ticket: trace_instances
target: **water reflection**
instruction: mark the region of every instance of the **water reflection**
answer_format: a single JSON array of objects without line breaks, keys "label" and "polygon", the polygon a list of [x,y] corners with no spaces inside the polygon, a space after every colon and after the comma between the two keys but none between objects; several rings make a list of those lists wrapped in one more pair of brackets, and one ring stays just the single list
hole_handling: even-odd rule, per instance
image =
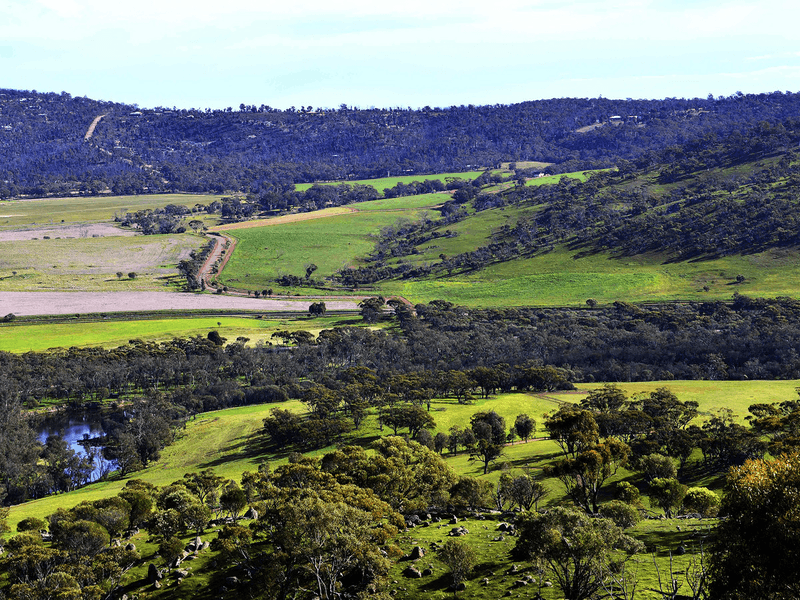
[{"label": "water reflection", "polygon": [[82,458],[92,457],[94,465],[90,481],[95,481],[116,468],[116,462],[102,458],[102,446],[95,446],[88,451],[84,444],[79,443],[85,440],[102,437],[105,433],[102,424],[102,416],[98,413],[85,412],[78,414],[62,414],[46,417],[39,425],[37,429],[38,439],[44,444],[50,436],[59,435],[66,441],[68,446]]}]

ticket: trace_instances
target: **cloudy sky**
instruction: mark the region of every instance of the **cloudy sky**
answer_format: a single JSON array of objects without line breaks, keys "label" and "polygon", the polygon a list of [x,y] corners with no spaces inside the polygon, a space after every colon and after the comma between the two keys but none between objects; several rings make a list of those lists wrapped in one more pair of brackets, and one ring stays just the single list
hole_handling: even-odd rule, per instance
[{"label": "cloudy sky", "polygon": [[546,0],[408,0],[389,2],[382,0],[141,0],[123,3],[117,0],[0,0],[0,87],[57,92],[149,106],[220,108],[244,103],[277,107],[302,106],[412,107],[504,103],[565,96],[625,98],[702,97],[743,92],[800,91],[800,3],[792,1],[648,0]]}]

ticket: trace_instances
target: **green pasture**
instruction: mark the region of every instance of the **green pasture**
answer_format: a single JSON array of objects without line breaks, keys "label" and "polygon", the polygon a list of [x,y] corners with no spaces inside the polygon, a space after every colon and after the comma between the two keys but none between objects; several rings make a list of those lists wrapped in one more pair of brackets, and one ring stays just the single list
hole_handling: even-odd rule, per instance
[{"label": "green pasture", "polygon": [[329,276],[341,268],[345,268],[356,263],[358,257],[365,256],[374,249],[374,241],[370,236],[377,233],[383,228],[394,223],[403,216],[412,220],[418,218],[421,212],[414,210],[398,212],[392,211],[366,210],[328,218],[289,223],[276,227],[265,227],[230,230],[225,232],[238,239],[237,246],[221,277],[222,283],[239,288],[258,289],[275,287],[274,278],[284,274],[305,276],[305,264],[315,263],[319,268],[312,276],[318,278]]},{"label": "green pasture", "polygon": [[409,184],[417,181],[434,180],[439,180],[445,183],[448,178],[457,178],[469,180],[475,179],[481,175],[484,171],[469,171],[469,172],[420,175],[399,176],[360,180],[305,183],[295,185],[296,191],[304,191],[312,187],[315,183],[319,185],[331,185],[352,184],[370,185],[374,187],[382,195],[385,189],[394,187],[399,183]]},{"label": "green pasture", "polygon": [[[27,240],[0,243],[0,291],[65,290],[106,291],[125,291],[163,289],[176,274],[176,265],[180,260],[189,258],[190,252],[203,246],[205,238],[189,233],[167,235]],[[126,275],[133,271],[138,275],[132,280]],[[123,273],[122,279],[116,276],[117,271]]]},{"label": "green pasture", "polygon": [[562,177],[566,177],[578,180],[582,182],[586,181],[591,174],[597,171],[580,171],[576,172],[573,172],[550,175],[529,179],[525,185],[528,186],[534,186],[556,184],[560,181]]},{"label": "green pasture", "polygon": [[[244,471],[256,471],[263,455],[258,449],[258,440],[253,439],[254,434],[263,426],[262,421],[268,414],[273,405],[257,405],[204,413],[189,421],[176,442],[163,450],[159,461],[129,476],[158,485],[165,485],[182,478],[184,473],[211,468],[224,477],[238,479]],[[126,479],[113,479],[108,481],[98,482],[66,494],[54,495],[12,507],[9,522],[13,530],[20,519],[30,516],[43,518],[60,507],[67,509],[85,500],[90,501],[114,495],[124,487]],[[301,410],[302,406],[297,400],[281,404],[282,408]]]},{"label": "green pasture", "polygon": [[154,194],[150,195],[50,198],[31,200],[13,200],[0,202],[0,230],[67,224],[112,221],[115,215],[139,210],[160,208],[169,204],[181,205],[192,208],[197,204],[205,205],[223,197],[216,195],[186,194]]},{"label": "green pasture", "polygon": [[[756,403],[772,403],[798,399],[799,380],[756,380],[734,381],[682,380],[632,383],[628,382],[616,384],[632,397],[638,394],[647,394],[661,387],[667,387],[682,401],[695,401],[699,403],[699,421],[701,422],[714,415],[721,409],[731,409],[737,417],[737,422],[745,425],[749,406]],[[555,392],[549,395],[554,399],[569,402],[578,402],[591,390],[602,386],[602,384],[578,384],[580,393],[570,392]]]},{"label": "green pasture", "polygon": [[[456,596],[473,600],[494,600],[501,597],[520,598],[534,598],[538,592],[546,600],[557,600],[564,596],[550,575],[541,576],[530,563],[511,560],[510,553],[516,542],[516,537],[504,535],[497,528],[502,520],[498,515],[485,518],[464,517],[459,519],[457,526],[466,528],[469,533],[456,539],[468,543],[476,555],[475,565],[466,583],[468,588]],[[666,589],[669,578],[670,559],[677,576],[680,593],[690,593],[690,589],[683,578],[683,574],[700,548],[700,540],[707,536],[716,521],[691,519],[677,521],[671,520],[645,520],[625,532],[645,543],[649,551],[635,555],[627,567],[629,573],[635,573],[638,583],[635,597],[647,600],[660,600],[663,596],[657,592],[659,569]],[[427,523],[398,535],[397,544],[403,552],[404,557],[408,557],[415,546],[421,546],[426,552],[425,556],[415,561],[405,558],[399,559],[392,568],[390,579],[398,583],[392,586],[396,592],[394,598],[412,600],[423,598],[446,600],[454,597],[448,588],[452,580],[448,569],[437,557],[431,546],[434,542],[440,545],[449,539],[448,533],[456,526],[444,519],[439,523]],[[434,574],[421,578],[408,578],[401,573],[409,566],[415,566],[420,572],[430,567]],[[534,578],[524,587],[515,587],[515,582],[529,575]],[[683,555],[677,555],[676,550],[681,544],[689,551]],[[518,572],[509,572],[515,564]],[[546,587],[545,581],[553,583],[552,587]]]},{"label": "green pasture", "polygon": [[413,209],[433,208],[446,202],[452,198],[448,192],[437,192],[439,193],[423,194],[419,195],[394,198],[389,198],[346,205],[358,211],[407,211]]},{"label": "green pasture", "polygon": [[[649,302],[729,300],[735,292],[758,297],[798,296],[800,288],[800,253],[796,250],[773,250],[746,256],[731,256],[713,260],[664,263],[660,256],[646,255],[617,259],[604,253],[578,258],[575,252],[559,246],[552,252],[492,265],[478,271],[411,281],[387,281],[380,288],[387,293],[402,295],[415,303],[443,299],[473,307],[508,306],[581,306],[590,297],[605,305],[617,300],[633,302]],[[735,282],[739,273],[747,278],[741,285]],[[439,245],[442,240],[435,240],[433,245]]]},{"label": "green pasture", "polygon": [[[112,348],[128,344],[129,340],[134,339],[150,342],[168,341],[176,337],[185,338],[199,335],[205,337],[212,329],[217,331],[231,343],[240,337],[249,338],[248,346],[260,343],[282,343],[278,340],[272,340],[271,335],[278,330],[308,330],[316,336],[321,329],[362,323],[360,317],[326,317],[291,319],[263,319],[252,317],[232,317],[219,315],[208,317],[162,318],[123,320],[107,320],[91,322],[16,323],[0,327],[0,351],[14,352],[43,351],[54,348],[79,347],[97,347]],[[306,305],[298,303],[298,311]]]}]

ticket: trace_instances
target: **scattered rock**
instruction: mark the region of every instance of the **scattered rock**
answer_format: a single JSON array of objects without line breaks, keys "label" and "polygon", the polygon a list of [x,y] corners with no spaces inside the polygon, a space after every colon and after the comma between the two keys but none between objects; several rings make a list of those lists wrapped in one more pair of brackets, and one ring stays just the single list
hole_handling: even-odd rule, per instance
[{"label": "scattered rock", "polygon": [[428,577],[432,575],[433,574],[433,570],[430,568],[426,568],[421,573],[423,577]]},{"label": "scattered rock", "polygon": [[136,547],[135,544],[131,543],[129,543],[125,545],[125,550],[130,551],[136,551]]},{"label": "scattered rock", "polygon": [[513,586],[514,588],[518,588],[522,587],[527,586],[529,582],[525,579],[519,579],[514,581]]},{"label": "scattered rock", "polygon": [[685,546],[681,545],[680,544],[676,550],[676,554],[681,556],[686,554],[687,550],[686,550]]},{"label": "scattered rock", "polygon": [[225,579],[225,585],[231,587],[237,586],[239,584],[239,580],[238,577],[234,576],[230,576]]},{"label": "scattered rock", "polygon": [[542,583],[542,585],[543,587],[548,588],[553,587],[553,585],[551,581],[547,580]]},{"label": "scattered rock", "polygon": [[243,518],[245,519],[252,520],[257,520],[259,516],[258,511],[252,507],[249,507],[247,511],[245,513]]},{"label": "scattered rock", "polygon": [[156,581],[154,582],[153,583],[153,588],[157,590],[162,588],[162,585],[160,581]]},{"label": "scattered rock", "polygon": [[419,516],[415,514],[412,514],[405,517],[405,522],[407,527],[412,528],[420,525],[422,522]]},{"label": "scattered rock", "polygon": [[450,520],[449,523],[452,524],[457,524],[459,521],[458,517],[455,515],[453,515]]},{"label": "scattered rock", "polygon": [[420,546],[415,546],[412,550],[409,557],[412,560],[417,560],[425,556],[425,550]]}]

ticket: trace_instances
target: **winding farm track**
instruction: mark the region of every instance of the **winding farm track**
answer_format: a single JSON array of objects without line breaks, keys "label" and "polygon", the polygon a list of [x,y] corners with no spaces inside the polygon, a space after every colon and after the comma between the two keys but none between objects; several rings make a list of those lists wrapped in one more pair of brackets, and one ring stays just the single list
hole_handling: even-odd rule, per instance
[{"label": "winding farm track", "polygon": [[[227,294],[201,293],[154,292],[24,292],[0,291],[0,316],[11,314],[18,316],[66,315],[166,311],[216,310],[223,311],[240,310],[264,313],[277,312],[307,312],[309,302],[323,300],[330,311],[359,311],[358,303],[367,297],[363,295],[315,296],[301,296],[258,298],[249,296],[247,290],[230,290]],[[268,219],[240,222],[212,228],[208,238],[215,240],[215,246],[200,269],[199,275],[207,286],[220,274],[233,253],[236,245],[236,238],[222,233],[227,230],[274,225],[331,217],[359,212],[355,207],[333,207],[310,213],[296,213]],[[86,134],[85,139],[90,140],[96,126],[105,114],[96,117]],[[33,232],[9,231],[8,235],[29,239]],[[400,301],[411,308],[413,303],[402,297],[389,297]],[[86,228],[82,224],[71,227]],[[212,273],[215,264],[218,273]]]}]

